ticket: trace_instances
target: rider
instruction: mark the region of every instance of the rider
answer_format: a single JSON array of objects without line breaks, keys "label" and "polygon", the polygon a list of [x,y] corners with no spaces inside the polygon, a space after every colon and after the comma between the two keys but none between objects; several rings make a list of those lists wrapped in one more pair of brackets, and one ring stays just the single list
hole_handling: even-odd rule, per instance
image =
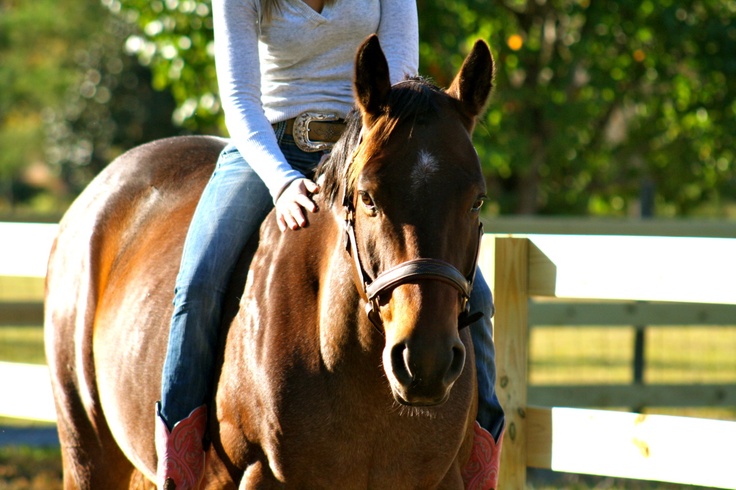
[{"label": "rider", "polygon": [[[205,404],[212,394],[215,356],[224,294],[238,256],[274,205],[280,230],[297,230],[308,225],[307,213],[318,212],[310,196],[320,188],[310,177],[326,150],[315,150],[293,133],[302,113],[334,114],[343,119],[353,105],[352,78],[354,56],[358,46],[369,34],[378,34],[389,65],[392,84],[418,72],[418,20],[415,0],[212,0],[215,40],[215,57],[220,94],[231,140],[221,153],[214,172],[201,196],[188,231],[176,284],[167,353],[163,370],[161,399],[156,412],[157,483],[161,488],[169,478],[179,490],[197,487],[204,470],[203,440],[207,416]],[[495,370],[491,318],[493,311],[491,293],[482,275],[478,272],[470,300],[472,311],[483,311],[484,317],[470,326],[476,354],[479,386],[479,409],[475,443],[493,448],[491,461],[479,465],[497,469],[504,415],[494,392]],[[344,127],[342,120],[311,123],[310,138],[333,142]],[[476,446],[473,458],[483,453]],[[323,136],[311,131],[321,129]]]}]

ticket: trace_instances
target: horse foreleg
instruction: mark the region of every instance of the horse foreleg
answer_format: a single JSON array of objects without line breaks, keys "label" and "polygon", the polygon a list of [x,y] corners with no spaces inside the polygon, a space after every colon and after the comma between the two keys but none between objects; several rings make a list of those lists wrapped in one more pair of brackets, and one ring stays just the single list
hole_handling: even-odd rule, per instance
[{"label": "horse foreleg", "polygon": [[133,466],[125,457],[113,439],[104,421],[93,421],[89,419],[80,399],[76,395],[57,396],[57,423],[64,469],[64,490],[105,488],[112,490],[128,488],[134,472]]},{"label": "horse foreleg", "polygon": [[451,467],[449,472],[445,476],[444,478],[437,487],[438,490],[464,490],[465,488],[462,476],[460,467],[457,460]]},{"label": "horse foreleg", "polygon": [[260,490],[264,490],[281,489],[286,488],[284,484],[276,479],[268,465],[263,461],[259,460],[248,467],[245,472],[238,488],[240,490],[251,490],[255,489]]}]

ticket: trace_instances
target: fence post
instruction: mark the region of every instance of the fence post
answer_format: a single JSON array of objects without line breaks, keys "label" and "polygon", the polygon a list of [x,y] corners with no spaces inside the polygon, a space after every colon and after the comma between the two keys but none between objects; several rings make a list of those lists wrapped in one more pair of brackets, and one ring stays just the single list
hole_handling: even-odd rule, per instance
[{"label": "fence post", "polygon": [[[646,325],[635,325],[634,329],[635,333],[634,343],[633,366],[633,383],[641,386],[644,382],[645,359]],[[644,220],[649,220],[654,216],[655,202],[655,182],[650,178],[645,178],[642,182],[640,194],[640,217]],[[644,408],[643,406],[632,407],[632,411],[638,412],[642,412]]]},{"label": "fence post", "polygon": [[519,238],[497,238],[495,242],[495,262],[493,283],[494,299],[496,308],[494,334],[497,358],[497,393],[506,415],[506,426],[501,459],[499,488],[503,490],[525,489],[527,460],[527,438],[526,415],[527,393],[528,325],[528,240]]}]

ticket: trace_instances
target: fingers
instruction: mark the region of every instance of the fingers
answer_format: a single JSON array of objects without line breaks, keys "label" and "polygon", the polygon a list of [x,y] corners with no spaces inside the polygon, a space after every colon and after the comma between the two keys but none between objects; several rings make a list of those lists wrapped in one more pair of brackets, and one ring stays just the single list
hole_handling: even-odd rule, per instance
[{"label": "fingers", "polygon": [[319,192],[319,185],[311,180],[307,179],[299,179],[300,183],[305,186],[306,190],[311,194],[315,194]]},{"label": "fingers", "polygon": [[308,226],[308,222],[301,206],[295,203],[297,202],[293,202],[288,205],[277,209],[277,215],[279,227],[282,232],[288,229],[296,230]]},{"label": "fingers", "polygon": [[308,220],[304,210],[315,213],[319,210],[318,206],[311,200],[311,195],[319,192],[319,185],[308,179],[298,179],[289,184],[279,197],[276,203],[277,221],[279,228],[282,232],[288,229],[296,230],[308,226]]}]

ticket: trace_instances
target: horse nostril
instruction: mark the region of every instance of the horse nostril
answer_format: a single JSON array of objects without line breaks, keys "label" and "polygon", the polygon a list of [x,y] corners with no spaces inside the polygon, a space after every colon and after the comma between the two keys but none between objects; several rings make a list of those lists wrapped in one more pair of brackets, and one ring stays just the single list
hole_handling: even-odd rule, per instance
[{"label": "horse nostril", "polygon": [[445,381],[449,384],[453,383],[460,375],[464,367],[466,354],[465,347],[459,339],[452,349],[452,360],[449,368],[445,376]]},{"label": "horse nostril", "polygon": [[405,386],[409,386],[411,383],[413,378],[408,366],[408,350],[406,345],[402,343],[393,346],[390,355],[392,371],[398,382]]}]

